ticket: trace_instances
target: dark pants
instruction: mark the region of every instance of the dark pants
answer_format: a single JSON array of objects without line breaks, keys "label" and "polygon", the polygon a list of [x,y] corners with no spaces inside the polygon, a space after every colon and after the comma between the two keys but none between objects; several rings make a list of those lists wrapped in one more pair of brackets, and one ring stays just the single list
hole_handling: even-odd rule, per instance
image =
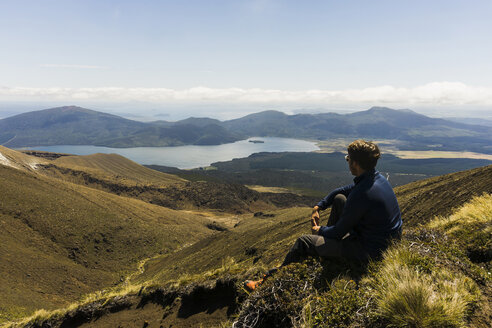
[{"label": "dark pants", "polygon": [[[353,260],[366,261],[368,257],[367,253],[363,249],[362,245],[356,240],[350,237],[339,240],[327,238],[317,235],[304,235],[297,239],[297,240],[289,252],[286,256],[282,266],[296,262],[300,262],[308,256],[333,257],[344,258]],[[333,203],[327,225],[330,226],[335,225],[342,213],[346,202],[346,197],[339,193],[335,198]]]}]

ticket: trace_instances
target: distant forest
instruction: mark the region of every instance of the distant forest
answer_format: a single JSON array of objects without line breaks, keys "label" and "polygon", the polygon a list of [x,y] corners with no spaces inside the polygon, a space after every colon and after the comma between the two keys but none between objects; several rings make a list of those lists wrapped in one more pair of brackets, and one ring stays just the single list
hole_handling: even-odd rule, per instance
[{"label": "distant forest", "polygon": [[[201,180],[273,187],[281,187],[289,189],[293,192],[314,196],[322,196],[328,191],[341,185],[352,183],[352,177],[347,168],[347,164],[342,153],[320,153],[286,152],[284,153],[257,153],[246,158],[236,159],[230,161],[213,163],[211,168],[205,169],[182,170],[156,165],[149,165],[148,167],[164,172],[171,173],[192,181],[197,181]],[[394,187],[425,178],[492,164],[492,161],[480,159],[452,158],[412,159],[402,159],[390,154],[384,154],[378,163],[377,169],[385,175]]]}]

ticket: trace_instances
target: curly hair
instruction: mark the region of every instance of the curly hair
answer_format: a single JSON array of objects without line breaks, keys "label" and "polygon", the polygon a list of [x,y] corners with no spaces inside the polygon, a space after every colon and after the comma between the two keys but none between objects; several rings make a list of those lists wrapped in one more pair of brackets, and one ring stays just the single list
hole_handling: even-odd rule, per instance
[{"label": "curly hair", "polygon": [[347,149],[349,158],[354,161],[358,163],[363,170],[368,170],[374,169],[381,154],[377,144],[370,141],[367,141],[360,139],[354,141],[349,145]]}]

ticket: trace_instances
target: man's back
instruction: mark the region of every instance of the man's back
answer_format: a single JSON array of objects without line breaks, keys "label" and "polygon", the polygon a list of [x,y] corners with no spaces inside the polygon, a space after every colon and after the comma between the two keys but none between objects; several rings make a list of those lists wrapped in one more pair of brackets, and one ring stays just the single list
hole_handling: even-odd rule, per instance
[{"label": "man's back", "polygon": [[400,237],[402,224],[400,212],[397,200],[392,188],[388,181],[376,170],[372,169],[365,172],[354,179],[354,184],[336,189],[322,201],[318,204],[331,204],[334,194],[341,193],[347,197],[346,203],[344,207],[341,215],[334,226],[322,226],[319,230],[319,234],[325,237],[340,240],[348,233],[350,233],[349,240],[359,242],[362,250],[371,257],[378,256],[388,245],[389,239]]},{"label": "man's back", "polygon": [[[346,207],[355,206],[359,208],[360,218],[354,227],[353,232],[355,238],[359,240],[371,256],[375,256],[379,255],[380,251],[386,248],[390,239],[400,237],[402,223],[400,211],[396,197],[392,188],[388,181],[377,171],[368,172],[352,191],[348,197]],[[342,213],[341,220],[345,217]]]}]

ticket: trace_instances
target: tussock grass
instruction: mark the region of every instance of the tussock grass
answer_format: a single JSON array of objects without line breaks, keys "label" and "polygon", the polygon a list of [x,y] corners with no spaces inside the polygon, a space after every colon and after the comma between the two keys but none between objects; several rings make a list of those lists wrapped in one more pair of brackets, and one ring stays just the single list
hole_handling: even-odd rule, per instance
[{"label": "tussock grass", "polygon": [[367,302],[363,290],[359,289],[356,282],[348,277],[338,277],[331,282],[328,289],[322,292],[316,291],[307,303],[303,310],[300,321],[294,324],[295,327],[303,328],[320,327],[344,327],[349,325],[353,320],[354,314],[357,314],[364,307]]},{"label": "tussock grass", "polygon": [[462,240],[471,241],[472,238],[479,238],[480,240],[486,243],[482,246],[490,249],[492,245],[492,194],[484,194],[481,196],[475,196],[472,200],[461,207],[453,214],[447,217],[437,217],[428,224],[429,228],[440,230],[453,237]]},{"label": "tussock grass", "polygon": [[480,292],[476,284],[468,277],[441,267],[430,273],[418,269],[415,265],[419,260],[420,255],[400,246],[388,250],[378,270],[368,279],[368,283],[374,290],[377,301],[376,315],[388,321],[390,327],[461,327],[465,326],[468,311],[473,302],[477,301],[480,296]]},{"label": "tussock grass", "polygon": [[448,234],[457,235],[458,233],[471,225],[484,224],[490,229],[492,221],[492,194],[484,194],[480,196],[475,196],[472,200],[461,207],[453,214],[447,217],[443,217],[439,216],[429,223],[430,228],[444,229]]},{"label": "tussock grass", "polygon": [[[473,198],[470,202],[461,207],[448,217],[437,216],[426,225],[409,229],[400,243],[392,245],[384,254],[383,258],[370,264],[368,271],[360,280],[353,281],[341,271],[339,276],[328,275],[323,271],[316,274],[315,280],[329,279],[327,286],[318,286],[301,300],[296,296],[289,299],[267,299],[283,291],[270,291],[264,286],[257,292],[261,294],[260,300],[250,297],[249,304],[254,301],[255,307],[247,311],[248,307],[243,307],[238,326],[267,327],[264,322],[269,316],[259,317],[253,325],[245,313],[254,313],[264,308],[274,308],[277,315],[278,308],[288,308],[283,315],[291,318],[284,323],[290,326],[302,328],[321,327],[399,327],[404,328],[459,327],[467,327],[472,316],[486,301],[480,288],[488,285],[483,283],[483,269],[477,264],[470,260],[470,250],[490,248],[490,230],[492,207],[492,196],[487,194]],[[290,268],[291,276],[288,281],[302,287],[308,280],[301,274]],[[284,278],[280,274],[276,279],[279,286],[285,284]],[[322,261],[324,267],[331,268],[335,264],[330,261]],[[286,290],[287,295],[294,295],[290,290]],[[297,306],[299,302],[303,304],[302,308]],[[473,271],[482,272],[477,276]]]}]

